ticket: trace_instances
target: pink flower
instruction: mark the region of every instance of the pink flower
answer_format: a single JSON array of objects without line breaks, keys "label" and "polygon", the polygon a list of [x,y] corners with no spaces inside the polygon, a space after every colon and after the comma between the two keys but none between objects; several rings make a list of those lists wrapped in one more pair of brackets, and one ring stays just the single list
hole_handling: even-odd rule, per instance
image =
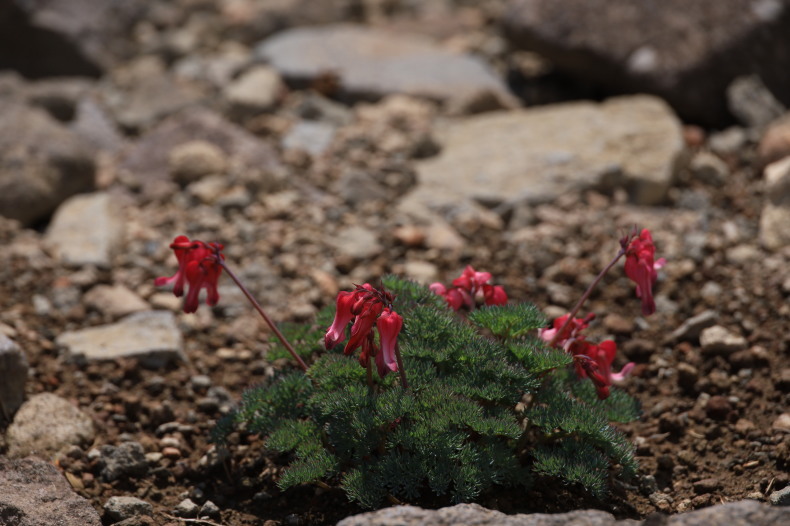
[{"label": "pink flower", "polygon": [[199,305],[199,294],[201,289],[206,289],[207,293],[206,303],[212,307],[219,302],[219,294],[217,288],[224,258],[221,252],[223,245],[215,243],[207,243],[196,240],[190,241],[187,236],[182,235],[175,238],[169,247],[173,249],[179,264],[176,274],[171,277],[160,277],[155,279],[155,286],[161,286],[174,283],[173,292],[178,297],[183,296],[185,281],[189,288],[183,303],[183,310],[187,313],[195,312]]},{"label": "pink flower", "polygon": [[381,349],[376,355],[376,362],[379,375],[383,377],[391,371],[394,372],[398,370],[396,355],[397,338],[402,328],[403,322],[403,318],[391,309],[387,307],[378,319],[376,323],[380,336]]},{"label": "pink flower", "polygon": [[651,234],[648,229],[643,229],[639,236],[632,239],[626,250],[625,274],[636,284],[636,294],[642,301],[642,313],[647,316],[653,314],[656,309],[652,291],[652,287],[657,278],[657,270],[664,266],[666,260],[662,258],[654,262],[655,250]]},{"label": "pink flower", "polygon": [[[559,348],[564,347],[566,343],[569,339],[583,339],[581,332],[586,329],[595,317],[595,313],[590,313],[584,318],[574,318],[562,331],[562,335],[556,339],[553,346]],[[550,344],[554,339],[557,332],[561,330],[568,319],[569,313],[555,319],[552,323],[552,327],[548,329],[539,329],[538,334],[541,339]]]},{"label": "pink flower", "polygon": [[464,306],[470,309],[474,308],[476,299],[482,300],[485,305],[501,305],[506,304],[508,299],[504,289],[500,286],[494,286],[487,283],[493,276],[487,272],[476,272],[472,266],[467,266],[459,277],[452,281],[453,286],[449,289],[439,282],[429,285],[430,290],[444,297],[448,305],[454,310],[458,311]]},{"label": "pink flower", "polygon": [[[367,283],[350,292],[339,292],[336,303],[337,307],[334,321],[327,331],[324,341],[326,348],[330,349],[345,340],[345,329],[352,322],[350,337],[344,349],[344,354],[350,354],[358,348],[362,348],[359,360],[362,367],[367,367],[371,357],[375,357],[379,375],[383,377],[389,372],[398,370],[397,361],[395,357],[397,350],[397,339],[403,324],[403,318],[392,310],[393,295],[388,292],[376,289]],[[374,325],[378,330],[381,349],[377,344],[373,329]]]}]

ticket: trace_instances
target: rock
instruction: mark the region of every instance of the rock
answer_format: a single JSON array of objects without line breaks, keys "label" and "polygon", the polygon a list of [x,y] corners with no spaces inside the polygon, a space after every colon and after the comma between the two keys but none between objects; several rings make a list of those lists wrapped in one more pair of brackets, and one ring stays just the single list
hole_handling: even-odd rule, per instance
[{"label": "rock", "polygon": [[148,464],[144,452],[143,446],[137,442],[125,442],[117,446],[104,445],[99,448],[99,459],[100,473],[103,480],[110,482],[128,477],[144,477],[148,472]]},{"label": "rock", "polygon": [[689,168],[694,178],[705,184],[719,187],[725,184],[729,173],[729,169],[726,163],[713,153],[706,151],[700,151],[693,156],[689,164]]},{"label": "rock", "polygon": [[[642,521],[629,519],[617,520],[609,513],[598,510],[581,510],[568,513],[550,514],[522,514],[506,515],[498,511],[486,509],[476,504],[460,504],[432,511],[412,506],[395,506],[346,518],[339,522],[337,526],[407,526],[427,524],[434,526],[583,526],[645,526],[657,524],[652,518]],[[740,526],[772,526],[785,523],[790,516],[790,509],[772,507],[753,500],[744,500],[706,508],[662,518],[661,524],[668,526],[701,526],[715,524],[728,524]]]},{"label": "rock", "polygon": [[790,486],[786,486],[785,488],[773,492],[769,495],[768,499],[771,505],[778,506],[790,506]]},{"label": "rock", "polygon": [[715,325],[718,318],[718,313],[711,310],[706,310],[688,319],[670,334],[668,341],[686,341],[698,338],[702,330]]},{"label": "rock", "polygon": [[197,181],[204,177],[211,175],[224,175],[228,161],[224,152],[217,146],[207,141],[199,140],[184,143],[172,148],[168,160],[170,172],[174,179],[180,183],[185,184]]},{"label": "rock", "polygon": [[0,215],[18,220],[25,225],[30,225],[52,213],[59,204],[76,193],[90,191],[94,186],[95,164],[89,148],[78,136],[56,121],[43,110],[31,108],[5,99],[0,99],[0,129],[14,132],[0,134]]},{"label": "rock", "polygon": [[736,78],[728,87],[726,92],[729,110],[743,125],[753,128],[762,129],[780,116],[786,111],[785,107],[781,104],[765,86],[759,76],[751,75]]},{"label": "rock", "polygon": [[171,116],[141,138],[120,160],[120,169],[129,172],[140,182],[144,193],[149,192],[156,182],[169,180],[168,162],[171,151],[177,146],[191,141],[202,140],[213,144],[222,150],[229,159],[238,162],[248,175],[250,181],[257,179],[263,180],[282,168],[273,148],[242,128],[231,123],[216,113],[204,108],[194,108]]},{"label": "rock", "polygon": [[746,339],[739,335],[734,334],[722,326],[716,325],[702,330],[700,337],[700,343],[703,353],[710,354],[729,354],[743,350],[748,346]]},{"label": "rock", "polygon": [[84,296],[84,300],[87,305],[113,318],[119,318],[134,313],[149,310],[149,305],[135,293],[123,285],[97,285],[88,291]]},{"label": "rock", "polygon": [[[732,404],[723,396],[716,395],[711,397],[708,400],[705,406],[706,415],[715,420],[725,420],[733,409]],[[710,489],[702,492],[702,493],[714,491]]]},{"label": "rock", "polygon": [[174,514],[179,517],[192,518],[197,517],[200,507],[190,499],[187,498],[182,501],[176,506],[174,510]]},{"label": "rock", "polygon": [[772,429],[784,432],[790,433],[790,413],[783,413],[777,417],[772,424]]},{"label": "rock", "polygon": [[0,421],[10,422],[13,416],[22,404],[25,396],[25,385],[28,375],[28,362],[25,354],[16,343],[5,335],[0,332],[0,376],[3,380],[0,384]]},{"label": "rock", "polygon": [[4,4],[0,17],[0,34],[4,35],[4,44],[0,48],[0,69],[14,69],[31,78],[47,76],[98,76],[120,58],[127,56],[133,50],[134,40],[129,38],[129,31],[145,14],[147,3],[143,0],[133,0],[121,2],[105,2],[101,0],[81,0],[77,2],[69,0],[13,0]]},{"label": "rock", "polygon": [[762,80],[770,92],[786,105],[790,104],[790,77],[784,74],[790,67],[790,55],[781,52],[790,46],[790,34],[787,30],[788,5],[778,0],[720,2],[716,0],[700,0],[691,5],[683,0],[668,0],[656,5],[620,0],[572,0],[560,3],[549,0],[513,0],[504,12],[503,19],[506,36],[517,46],[541,54],[556,68],[583,81],[593,83],[614,92],[651,93],[661,96],[686,120],[707,124],[722,124],[728,120],[726,89],[738,76],[755,75]]},{"label": "rock", "polygon": [[148,311],[133,314],[114,324],[64,332],[56,338],[57,345],[64,347],[71,358],[91,361],[110,360],[121,358],[137,358],[145,367],[160,368],[173,361],[185,360],[182,348],[182,338],[173,314],[168,311]]},{"label": "rock", "polygon": [[68,265],[93,265],[103,268],[110,268],[112,257],[123,241],[123,222],[117,205],[113,203],[113,199],[108,193],[94,193],[71,197],[58,208],[47,230],[45,241],[57,259]]},{"label": "rock", "polygon": [[53,117],[62,122],[69,122],[75,117],[78,101],[90,91],[92,84],[88,79],[75,77],[45,79],[31,83],[28,87],[26,94],[30,105],[43,108]]},{"label": "rock", "polygon": [[380,253],[382,249],[376,233],[369,229],[361,226],[352,226],[343,229],[334,237],[330,241],[339,254],[354,259],[366,259],[374,256]]},{"label": "rock", "polygon": [[[696,510],[691,512],[669,516],[665,522],[666,526],[701,526],[719,524],[725,524],[743,526],[771,526],[786,523],[790,517],[790,510],[777,509],[753,500],[742,500]],[[645,523],[649,522],[649,518]]]},{"label": "rock", "polygon": [[266,66],[255,66],[227,85],[223,91],[223,96],[229,107],[231,114],[239,116],[250,116],[250,114],[259,113],[271,109],[279,100],[284,93],[285,86],[279,74],[276,70]]},{"label": "rock", "polygon": [[108,101],[109,108],[121,128],[132,133],[140,133],[156,125],[159,121],[184,109],[188,111],[205,97],[203,90],[195,84],[182,79],[173,78],[164,71],[152,71],[148,74],[143,75],[133,81],[129,87],[121,88],[117,87],[107,88],[105,97]]},{"label": "rock", "polygon": [[7,432],[8,453],[9,457],[16,458],[32,455],[37,455],[43,458],[51,458],[68,446],[75,445],[84,446],[92,441],[95,433],[93,423],[90,417],[66,400],[51,393],[42,393],[33,396],[21,406]]},{"label": "rock", "polygon": [[470,200],[485,204],[490,207],[504,203],[512,205],[552,201],[569,192],[587,189],[612,189],[620,187],[627,189],[634,203],[648,205],[660,203],[664,199],[675,174],[676,163],[683,150],[683,138],[679,121],[662,101],[648,96],[613,98],[601,104],[586,102],[569,103],[524,110],[493,113],[453,120],[437,133],[443,151],[437,156],[418,164],[418,187],[398,206],[411,207],[420,202],[432,210],[442,210]]},{"label": "rock", "polygon": [[438,268],[433,263],[417,260],[419,261],[407,261],[404,265],[404,275],[407,278],[426,285],[437,281],[439,276]]},{"label": "rock", "polygon": [[96,96],[88,94],[80,99],[76,106],[74,119],[69,126],[85,143],[95,150],[105,150],[111,153],[117,153],[124,144],[123,136],[101,101]]},{"label": "rock", "polygon": [[763,247],[773,250],[777,250],[790,244],[790,231],[787,227],[790,222],[790,156],[766,166],[764,174],[766,182],[765,193],[767,198],[761,213],[759,237]]},{"label": "rock", "polygon": [[377,99],[390,94],[401,93],[429,98],[453,105],[462,105],[466,101],[489,95],[490,99],[488,109],[511,107],[516,104],[503,81],[496,76],[485,63],[474,57],[449,51],[423,36],[393,33],[384,29],[341,24],[318,27],[297,28],[278,33],[260,43],[254,52],[258,58],[270,64],[288,80],[298,83],[308,83],[329,72],[337,75],[339,95],[355,99]]},{"label": "rock", "polygon": [[790,112],[781,117],[767,127],[760,140],[758,148],[758,153],[760,161],[762,165],[767,165],[790,155]]},{"label": "rock", "polygon": [[744,147],[748,139],[745,128],[735,126],[731,126],[723,130],[711,134],[709,138],[708,144],[711,150],[717,154],[723,156],[727,155],[734,156]]},{"label": "rock", "polygon": [[88,500],[76,494],[67,481],[53,464],[33,458],[14,460],[0,456],[0,523],[10,526],[50,526],[56,524],[60,526],[101,526],[101,519]]},{"label": "rock", "polygon": [[476,504],[460,504],[435,510],[428,510],[413,506],[395,506],[346,518],[340,521],[337,526],[414,526],[428,524],[435,526],[460,526],[464,525],[485,526],[588,526],[631,525],[636,526],[639,522],[631,520],[618,521],[609,513],[597,510],[576,511],[559,514],[525,514],[507,515],[498,511],[486,509]]},{"label": "rock", "polygon": [[314,121],[300,120],[293,125],[282,139],[282,147],[285,149],[294,149],[304,151],[315,157],[324,153],[329,147],[335,135],[336,128],[330,124],[318,121]]},{"label": "rock", "polygon": [[107,517],[113,521],[122,521],[138,515],[153,515],[153,505],[135,497],[123,496],[115,496],[108,499],[103,508]]},{"label": "rock", "polygon": [[207,500],[201,507],[199,512],[198,517],[203,518],[207,517],[211,519],[219,519],[221,515],[221,511],[219,507],[211,501]]}]

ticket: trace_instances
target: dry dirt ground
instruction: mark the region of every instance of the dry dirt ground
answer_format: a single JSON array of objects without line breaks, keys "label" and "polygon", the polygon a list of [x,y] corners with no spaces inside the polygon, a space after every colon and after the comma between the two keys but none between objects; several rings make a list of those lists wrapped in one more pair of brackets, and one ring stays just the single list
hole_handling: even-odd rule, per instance
[{"label": "dry dirt ground", "polygon": [[[678,512],[749,497],[760,498],[788,484],[790,434],[772,425],[788,406],[788,348],[784,330],[790,314],[781,268],[788,255],[763,253],[754,241],[762,198],[748,152],[730,160],[733,170],[732,183],[721,189],[681,179],[671,192],[672,200],[666,207],[635,209],[618,197],[590,193],[565,197],[562,202],[537,208],[532,226],[515,232],[486,230],[483,225],[466,237],[467,246],[453,255],[433,250],[405,237],[385,209],[372,210],[384,248],[362,275],[402,270],[405,261],[422,258],[435,264],[446,282],[468,263],[491,272],[514,301],[532,301],[546,308],[569,307],[616,248],[617,229],[638,222],[653,229],[658,254],[670,258],[657,286],[659,312],[647,320],[640,318],[631,286],[618,267],[602,282],[586,308],[599,317],[589,336],[614,335],[622,351],[621,363],[628,359],[639,364],[624,387],[643,403],[642,419],[621,427],[637,445],[639,479],[615,484],[611,499],[595,502],[576,489],[548,484],[525,494],[499,493],[484,496],[481,504],[506,511],[565,511],[586,506],[609,510],[619,517],[642,518],[654,511]],[[206,462],[209,433],[222,408],[239,397],[243,390],[290,363],[267,361],[267,335],[245,307],[206,309],[181,319],[188,362],[171,365],[165,370],[148,370],[133,360],[87,365],[65,361],[53,341],[65,329],[103,322],[102,315],[78,302],[68,309],[38,315],[29,299],[36,294],[52,297],[75,287],[81,292],[97,283],[120,281],[153,295],[152,278],[172,272],[174,260],[165,247],[185,223],[189,232],[211,235],[214,227],[199,223],[188,203],[147,201],[119,184],[110,188],[129,215],[132,236],[113,271],[65,269],[38,248],[40,234],[2,221],[3,252],[0,273],[2,320],[28,354],[33,372],[27,393],[51,391],[76,403],[93,418],[99,431],[94,446],[134,439],[151,452],[164,451],[164,436],[177,439],[178,451],[165,457],[144,477],[105,483],[98,478],[96,465],[79,449],[58,462],[78,492],[100,508],[111,495],[134,495],[154,504],[156,523],[164,523],[180,500],[213,501],[222,511],[222,524],[327,524],[359,511],[339,491],[307,487],[282,493],[274,485],[286,458],[265,454],[258,436],[234,435],[230,458],[226,463]],[[321,216],[343,213],[346,221],[366,222],[370,212],[327,206],[302,195],[293,206],[276,212],[276,217],[258,217],[257,243],[244,243],[233,211],[222,218],[220,228],[231,266],[269,260],[275,276],[273,287],[302,287],[286,294],[260,290],[262,301],[276,319],[293,320],[309,305],[320,307],[333,300],[326,283],[311,270],[294,263],[287,248],[319,254],[308,237],[295,246],[292,237],[321,230]],[[671,334],[685,321],[707,309],[717,312],[717,323],[745,336],[743,350],[727,355],[704,352],[693,330],[679,336]],[[325,191],[311,179],[313,169],[293,170],[291,185]],[[707,231],[688,232],[700,214],[706,215]],[[208,387],[221,388],[212,399],[222,403],[205,402]],[[345,274],[338,286],[352,279]]]}]

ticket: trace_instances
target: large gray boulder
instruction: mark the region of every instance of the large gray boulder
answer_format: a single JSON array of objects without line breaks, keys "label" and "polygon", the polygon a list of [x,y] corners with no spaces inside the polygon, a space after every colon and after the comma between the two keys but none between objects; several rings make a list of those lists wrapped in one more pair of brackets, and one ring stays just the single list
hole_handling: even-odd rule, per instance
[{"label": "large gray boulder", "polygon": [[74,493],[67,481],[52,464],[33,458],[13,460],[0,456],[0,524],[12,526],[101,526],[101,521],[99,515],[86,499]]},{"label": "large gray boulder", "polygon": [[18,220],[25,225],[41,220],[54,211],[57,206],[67,198],[77,193],[89,191],[94,187],[95,163],[91,150],[78,135],[60,124],[43,109],[33,108],[9,99],[0,99],[0,156],[0,215]]},{"label": "large gray boulder", "polygon": [[585,81],[595,83],[615,93],[643,92],[656,94],[666,99],[683,118],[709,124],[717,124],[728,118],[726,89],[738,76],[757,75],[772,94],[787,106],[790,102],[790,14],[785,0],[698,0],[691,2],[684,0],[641,1],[617,0],[512,0],[503,18],[506,34],[515,45],[543,54],[556,68]]},{"label": "large gray boulder", "polygon": [[582,510],[558,514],[528,514],[506,515],[498,511],[486,509],[476,504],[461,504],[436,510],[428,510],[413,506],[397,506],[349,517],[339,522],[337,526],[415,526],[427,524],[435,526],[647,526],[660,524],[667,526],[703,526],[725,524],[732,526],[771,526],[788,523],[790,519],[790,508],[773,507],[751,500],[745,500],[666,517],[652,517],[642,521],[628,519],[618,520],[609,513],[598,510]]},{"label": "large gray boulder", "polygon": [[126,0],[119,2],[108,2],[104,0],[8,0],[0,3],[0,69],[15,69],[30,77],[74,75],[87,76],[98,76],[118,58],[127,55],[132,51],[133,40],[130,36],[130,31],[136,21],[144,15],[146,7],[144,0]]},{"label": "large gray boulder", "polygon": [[470,55],[455,53],[445,49],[426,37],[392,32],[383,29],[341,24],[322,27],[297,28],[278,33],[262,42],[256,49],[257,57],[273,66],[287,79],[296,82],[309,82],[328,73],[337,75],[340,94],[357,99],[378,99],[391,94],[404,94],[426,97],[456,106],[483,106],[477,109],[490,109],[514,104],[514,100],[503,81],[481,60]]},{"label": "large gray boulder", "polygon": [[419,204],[435,212],[443,213],[465,202],[476,202],[491,207],[529,205],[555,200],[564,193],[589,189],[609,191],[624,187],[635,204],[652,205],[663,202],[684,149],[680,123],[664,102],[651,96],[631,96],[611,99],[601,104],[589,102],[567,103],[517,111],[495,112],[453,120],[437,130],[437,139],[442,147],[441,154],[418,164],[418,186],[402,202],[403,209],[414,209]]}]

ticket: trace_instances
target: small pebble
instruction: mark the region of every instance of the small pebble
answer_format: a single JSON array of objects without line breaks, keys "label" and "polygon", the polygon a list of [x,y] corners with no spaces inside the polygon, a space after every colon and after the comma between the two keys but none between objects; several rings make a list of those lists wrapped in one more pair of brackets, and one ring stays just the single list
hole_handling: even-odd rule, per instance
[{"label": "small pebble", "polygon": [[179,503],[174,509],[174,513],[176,516],[188,518],[194,518],[198,516],[199,506],[190,499],[186,498]]},{"label": "small pebble", "polygon": [[164,457],[172,459],[177,459],[181,457],[181,453],[179,449],[174,447],[164,447],[161,452]]},{"label": "small pebble", "polygon": [[204,503],[199,512],[199,517],[202,518],[207,517],[215,520],[220,518],[221,511],[218,506],[209,500]]},{"label": "small pebble", "polygon": [[780,506],[790,506],[790,486],[787,486],[784,488],[773,492],[769,495],[768,500],[771,505]]},{"label": "small pebble", "polygon": [[705,407],[706,414],[711,418],[717,420],[724,420],[733,409],[731,404],[725,397],[716,395],[711,397],[708,401]]}]

